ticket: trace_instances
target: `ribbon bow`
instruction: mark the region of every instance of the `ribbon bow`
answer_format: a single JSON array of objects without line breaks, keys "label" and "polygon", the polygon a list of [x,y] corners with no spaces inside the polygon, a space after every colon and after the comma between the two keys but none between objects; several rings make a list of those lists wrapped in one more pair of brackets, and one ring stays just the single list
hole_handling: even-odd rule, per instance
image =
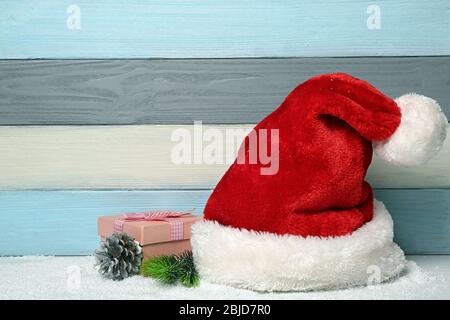
[{"label": "ribbon bow", "polygon": [[184,239],[184,225],[182,217],[191,215],[191,212],[185,212],[163,211],[145,211],[147,212],[127,213],[123,214],[120,218],[114,221],[114,232],[117,233],[123,232],[123,226],[125,222],[130,221],[167,221],[170,225],[170,240],[173,241],[180,240]]}]

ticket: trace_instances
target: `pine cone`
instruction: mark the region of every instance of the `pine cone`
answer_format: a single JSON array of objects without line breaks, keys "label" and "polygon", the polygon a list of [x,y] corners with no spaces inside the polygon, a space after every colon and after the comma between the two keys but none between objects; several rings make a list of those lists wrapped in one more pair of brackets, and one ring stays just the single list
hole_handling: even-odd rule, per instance
[{"label": "pine cone", "polygon": [[133,239],[132,237],[125,233],[114,233],[111,237],[107,237],[101,244],[100,248],[93,253],[96,259],[96,266],[101,275],[109,279],[118,280],[122,280],[128,277],[139,273],[143,256],[142,249],[138,242]]}]

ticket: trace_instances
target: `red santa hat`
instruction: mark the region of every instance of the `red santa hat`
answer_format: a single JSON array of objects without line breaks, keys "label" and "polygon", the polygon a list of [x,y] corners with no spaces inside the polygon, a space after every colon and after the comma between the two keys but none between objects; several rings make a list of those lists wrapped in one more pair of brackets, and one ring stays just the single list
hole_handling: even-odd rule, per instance
[{"label": "red santa hat", "polygon": [[[253,134],[257,136],[274,129],[278,130],[278,142],[268,139],[269,149],[278,148],[279,169],[273,174],[263,174],[261,169],[268,166],[264,162],[235,161],[216,186],[205,207],[204,220],[195,224],[193,228],[192,243],[195,262],[201,277],[207,281],[263,291],[281,291],[341,288],[367,284],[371,272],[379,271],[379,281],[384,281],[400,274],[405,266],[404,252],[393,242],[393,221],[382,203],[374,199],[372,188],[364,179],[372,158],[373,144],[376,154],[389,161],[401,165],[416,165],[424,163],[440,149],[446,136],[447,120],[436,101],[416,94],[407,94],[394,101],[366,82],[346,74],[339,73],[316,76],[300,85],[292,91],[278,109],[269,115],[254,128]],[[241,150],[248,159],[251,153],[250,134],[242,143]]]}]

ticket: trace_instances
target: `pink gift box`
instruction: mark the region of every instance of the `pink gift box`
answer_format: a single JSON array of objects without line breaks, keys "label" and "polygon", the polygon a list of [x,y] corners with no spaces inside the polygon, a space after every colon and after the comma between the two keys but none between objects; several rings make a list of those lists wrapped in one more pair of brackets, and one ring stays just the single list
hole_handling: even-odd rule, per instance
[{"label": "pink gift box", "polygon": [[[122,227],[124,232],[135,238],[141,245],[143,247],[144,259],[156,256],[163,255],[178,254],[184,251],[191,250],[190,237],[191,239],[191,227],[193,223],[203,218],[203,216],[198,216],[189,215],[178,218],[183,220],[183,238],[175,241],[171,240],[170,234],[171,226],[169,222],[165,221],[124,221]],[[119,215],[117,216],[102,216],[98,218],[98,233],[102,239],[112,235],[114,232],[114,225],[116,220],[120,220],[123,217]]]}]

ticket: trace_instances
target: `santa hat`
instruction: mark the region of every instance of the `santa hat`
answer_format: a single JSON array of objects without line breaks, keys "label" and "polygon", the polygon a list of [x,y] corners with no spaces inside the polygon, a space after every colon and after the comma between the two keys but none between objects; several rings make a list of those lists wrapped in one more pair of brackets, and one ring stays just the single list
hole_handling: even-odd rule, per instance
[{"label": "santa hat", "polygon": [[[262,162],[235,161],[217,185],[206,205],[204,212],[205,219],[195,224],[192,231],[192,243],[195,263],[202,280],[262,291],[281,291],[341,288],[368,284],[371,274],[377,275],[376,281],[384,281],[400,274],[405,266],[405,254],[393,241],[393,221],[382,203],[374,199],[372,188],[364,179],[372,157],[372,142],[377,155],[397,165],[419,165],[432,157],[441,147],[446,136],[447,120],[436,101],[416,94],[407,94],[394,101],[366,82],[346,74],[339,73],[316,76],[300,85],[290,93],[280,107],[254,127],[253,136],[268,135],[269,149],[278,150],[279,169],[274,174],[263,174],[261,169],[268,166]],[[252,152],[249,134],[241,147],[242,154],[248,158]],[[270,141],[269,130],[278,129],[278,141]]]}]

